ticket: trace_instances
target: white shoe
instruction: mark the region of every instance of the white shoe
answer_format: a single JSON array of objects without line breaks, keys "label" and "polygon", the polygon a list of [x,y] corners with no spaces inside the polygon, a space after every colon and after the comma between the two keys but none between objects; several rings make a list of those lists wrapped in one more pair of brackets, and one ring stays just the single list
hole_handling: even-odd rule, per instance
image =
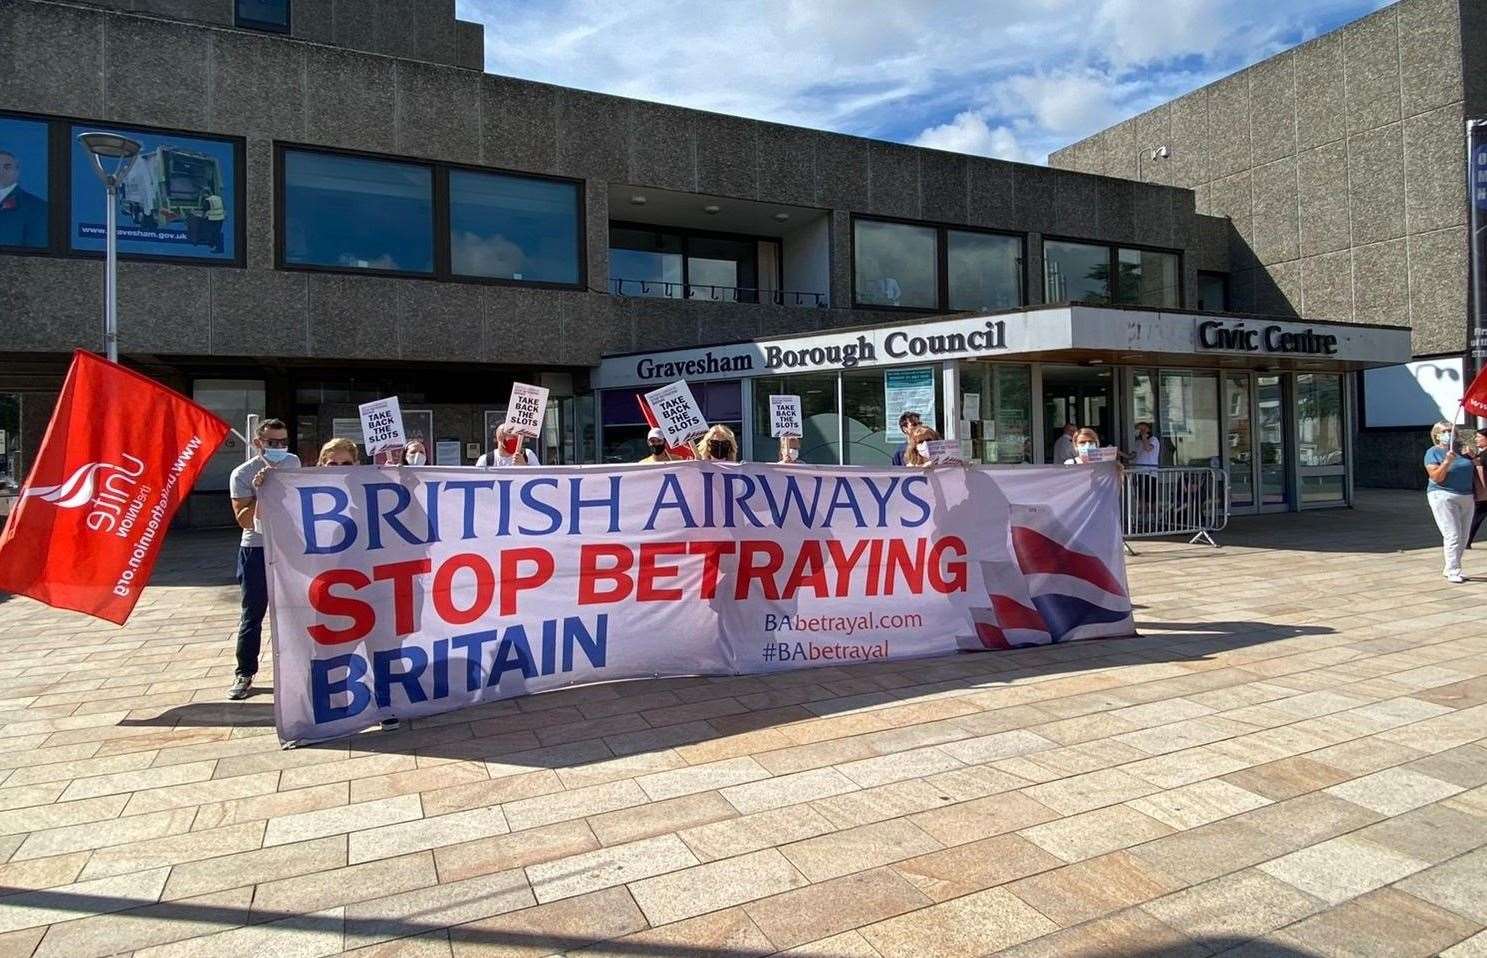
[{"label": "white shoe", "polygon": [[1462,584],[1467,581],[1465,577],[1459,573],[1457,574],[1447,576],[1447,581],[1453,584]]}]

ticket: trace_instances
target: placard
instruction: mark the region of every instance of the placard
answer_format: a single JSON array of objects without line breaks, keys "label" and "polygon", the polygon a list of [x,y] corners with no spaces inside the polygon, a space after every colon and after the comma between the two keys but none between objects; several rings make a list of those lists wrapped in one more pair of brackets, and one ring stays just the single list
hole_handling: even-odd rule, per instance
[{"label": "placard", "polygon": [[515,432],[526,437],[537,438],[541,435],[541,429],[549,394],[549,388],[517,382],[513,382],[507,409],[507,422]]},{"label": "placard", "polygon": [[938,430],[936,415],[934,371],[931,366],[900,369],[888,369],[884,373],[885,409],[888,430],[892,432],[897,426],[899,417],[906,411],[918,414],[923,424]]},{"label": "placard", "polygon": [[1094,450],[1085,457],[1088,462],[1113,462],[1118,460],[1118,448],[1114,446],[1106,446],[1104,447],[1099,447]]},{"label": "placard", "polygon": [[935,464],[958,462],[962,461],[962,447],[960,441],[952,439],[950,440],[937,440],[929,441],[923,444],[926,448],[926,458]]},{"label": "placard", "polygon": [[772,438],[793,437],[803,437],[803,427],[801,398],[797,395],[769,395]]},{"label": "placard", "polygon": [[674,447],[680,445],[705,432],[708,424],[685,379],[668,385],[646,393],[644,397],[656,418],[659,427],[665,435],[668,446]]},{"label": "placard", "polygon": [[379,456],[393,449],[400,449],[406,445],[405,433],[398,397],[389,397],[359,405],[362,435],[367,454],[376,462]]},{"label": "placard", "polygon": [[463,465],[461,454],[461,444],[458,439],[452,440],[439,440],[436,445],[436,464],[442,466],[458,466]]}]

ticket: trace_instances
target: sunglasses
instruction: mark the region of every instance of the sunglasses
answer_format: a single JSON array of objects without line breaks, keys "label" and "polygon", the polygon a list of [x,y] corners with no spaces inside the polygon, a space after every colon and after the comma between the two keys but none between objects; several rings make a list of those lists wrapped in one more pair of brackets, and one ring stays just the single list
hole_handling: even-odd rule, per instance
[{"label": "sunglasses", "polygon": [[260,441],[265,448],[283,449],[288,447],[288,442],[287,438],[261,438]]}]

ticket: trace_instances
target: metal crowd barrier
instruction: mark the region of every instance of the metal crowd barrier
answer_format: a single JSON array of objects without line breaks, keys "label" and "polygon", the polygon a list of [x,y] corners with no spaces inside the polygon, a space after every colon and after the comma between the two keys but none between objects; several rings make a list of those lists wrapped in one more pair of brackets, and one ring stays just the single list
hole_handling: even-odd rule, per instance
[{"label": "metal crowd barrier", "polygon": [[[1226,477],[1222,470],[1208,467],[1127,468],[1123,473],[1122,528],[1124,539],[1130,539],[1190,535],[1190,544],[1202,541],[1217,547],[1212,535],[1227,526],[1229,515]],[[1126,549],[1134,555],[1134,550],[1127,544]]]}]

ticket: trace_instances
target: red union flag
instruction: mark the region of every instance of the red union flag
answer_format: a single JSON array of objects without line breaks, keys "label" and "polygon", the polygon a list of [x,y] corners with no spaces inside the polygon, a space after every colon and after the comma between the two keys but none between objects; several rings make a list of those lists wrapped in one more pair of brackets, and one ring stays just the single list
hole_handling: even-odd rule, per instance
[{"label": "red union flag", "polygon": [[228,425],[212,413],[154,381],[87,352],[77,350],[36,460],[0,538],[0,590],[26,595],[52,606],[79,611],[119,624],[125,623],[148,580],[172,517],[228,431]]},{"label": "red union flag", "polygon": [[1462,404],[1468,413],[1480,417],[1487,417],[1487,365],[1484,365],[1483,369],[1479,371],[1463,396]]}]

